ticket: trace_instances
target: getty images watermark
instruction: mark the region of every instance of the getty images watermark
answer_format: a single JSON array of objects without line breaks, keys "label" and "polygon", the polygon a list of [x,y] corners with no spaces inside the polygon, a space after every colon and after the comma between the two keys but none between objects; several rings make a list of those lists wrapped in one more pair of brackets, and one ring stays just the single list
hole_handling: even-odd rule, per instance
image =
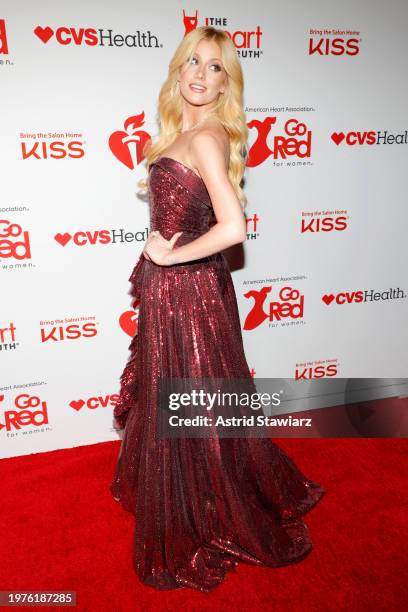
[{"label": "getty images watermark", "polygon": [[408,379],[368,378],[364,379],[344,378],[301,380],[290,378],[246,378],[242,379],[204,378],[162,378],[159,382],[158,394],[157,433],[160,438],[193,438],[282,437],[408,437],[408,398]]}]

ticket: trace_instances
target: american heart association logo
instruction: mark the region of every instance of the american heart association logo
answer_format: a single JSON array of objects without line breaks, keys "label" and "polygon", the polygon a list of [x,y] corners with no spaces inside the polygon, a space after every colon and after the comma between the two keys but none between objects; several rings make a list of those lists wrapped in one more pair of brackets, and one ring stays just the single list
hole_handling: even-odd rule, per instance
[{"label": "american heart association logo", "polygon": [[122,163],[130,169],[134,169],[144,160],[143,151],[145,144],[151,139],[148,133],[139,129],[144,123],[144,111],[138,115],[130,117],[124,122],[124,130],[113,132],[109,138],[109,147],[114,156]]}]

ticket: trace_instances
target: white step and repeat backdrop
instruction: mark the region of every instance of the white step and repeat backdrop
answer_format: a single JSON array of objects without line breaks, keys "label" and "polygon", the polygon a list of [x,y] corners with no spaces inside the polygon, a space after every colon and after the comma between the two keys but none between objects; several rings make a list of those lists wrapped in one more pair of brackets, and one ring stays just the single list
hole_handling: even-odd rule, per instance
[{"label": "white step and repeat backdrop", "polygon": [[136,320],[127,280],[147,238],[149,227],[148,203],[137,196],[136,181],[146,173],[140,149],[146,139],[157,134],[156,115],[157,97],[175,47],[189,29],[208,23],[228,31],[239,51],[246,79],[245,99],[251,146],[246,179],[248,236],[242,251],[231,262],[248,362],[255,377],[402,377],[407,375],[407,214],[406,191],[408,126],[406,66],[408,5],[401,0],[282,2],[261,0],[239,3],[118,0],[114,2],[3,1],[0,14],[1,160],[0,245],[0,438],[2,458],[117,439],[112,413]]}]

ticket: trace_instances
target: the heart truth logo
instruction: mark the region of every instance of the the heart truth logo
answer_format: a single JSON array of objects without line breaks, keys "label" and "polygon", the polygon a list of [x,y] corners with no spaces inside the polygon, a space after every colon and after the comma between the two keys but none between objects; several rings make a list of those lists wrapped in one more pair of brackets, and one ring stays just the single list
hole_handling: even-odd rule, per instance
[{"label": "the heart truth logo", "polygon": [[159,47],[159,43],[158,38],[149,31],[145,32],[138,30],[134,33],[125,35],[117,33],[115,34],[112,29],[78,28],[62,26],[55,29],[49,26],[39,26],[34,29],[34,33],[42,43],[47,44],[53,37],[58,44],[65,46],[94,46],[123,47],[146,48]]},{"label": "the heart truth logo", "polygon": [[[245,51],[245,57],[260,57],[261,40],[263,33],[259,25],[258,24],[254,30],[245,30],[242,28],[234,31],[225,23],[229,27],[227,31],[239,54],[242,55]],[[196,9],[194,15],[186,15],[184,8],[183,11],[183,24],[185,29],[184,36],[193,30],[198,27],[198,10]],[[210,25],[210,19],[200,16],[205,25]]]},{"label": "the heart truth logo", "polygon": [[322,296],[322,301],[328,306],[337,304],[338,305],[344,305],[356,303],[376,301],[383,301],[397,299],[404,299],[408,295],[399,287],[397,288],[392,288],[382,291],[376,291],[372,289],[368,290],[364,290],[340,292],[336,294],[329,293]]}]

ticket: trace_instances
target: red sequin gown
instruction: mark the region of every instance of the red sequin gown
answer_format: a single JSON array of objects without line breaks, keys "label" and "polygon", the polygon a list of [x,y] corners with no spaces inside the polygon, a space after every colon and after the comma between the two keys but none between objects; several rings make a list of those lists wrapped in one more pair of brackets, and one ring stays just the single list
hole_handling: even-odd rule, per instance
[{"label": "red sequin gown", "polygon": [[[142,583],[161,589],[188,587],[207,592],[218,586],[239,561],[272,567],[291,564],[305,557],[312,549],[310,536],[301,516],[311,509],[326,491],[322,486],[305,477],[290,458],[268,438],[207,438],[163,439],[156,435],[156,402],[159,377],[214,378],[245,378],[251,376],[244,352],[238,306],[229,267],[222,252],[209,257],[176,266],[158,266],[141,255],[129,279],[132,284],[131,295],[140,299],[138,329],[129,346],[130,356],[121,377],[121,391],[114,412],[117,422],[125,429],[111,487],[112,496],[120,499],[124,509],[133,513],[136,519],[133,555],[134,568]],[[158,229],[167,240],[177,231],[184,231],[176,246],[187,243],[206,232],[216,221],[211,201],[203,180],[191,169],[169,157],[161,156],[150,166],[149,185],[152,230]]]}]

